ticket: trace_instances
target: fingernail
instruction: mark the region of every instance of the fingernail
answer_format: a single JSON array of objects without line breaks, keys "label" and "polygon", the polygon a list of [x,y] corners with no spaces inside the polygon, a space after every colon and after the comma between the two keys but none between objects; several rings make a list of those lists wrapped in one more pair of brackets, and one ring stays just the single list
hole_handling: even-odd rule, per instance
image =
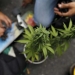
[{"label": "fingernail", "polygon": [[57,5],[61,8],[61,4]]}]

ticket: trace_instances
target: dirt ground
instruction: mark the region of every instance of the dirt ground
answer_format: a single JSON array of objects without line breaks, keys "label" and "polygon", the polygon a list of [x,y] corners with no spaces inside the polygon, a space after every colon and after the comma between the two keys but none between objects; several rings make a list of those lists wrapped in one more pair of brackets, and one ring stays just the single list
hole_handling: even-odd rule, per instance
[{"label": "dirt ground", "polygon": [[[69,74],[69,69],[72,64],[75,63],[75,44],[74,46],[75,42],[75,40],[74,38],[71,42],[69,49],[60,57],[56,57],[56,56],[53,58],[48,58],[44,63],[39,65],[35,65],[29,64],[28,68],[30,71],[30,75],[69,75],[68,72]],[[6,14],[8,17],[9,15],[9,17],[12,21],[12,22],[16,21],[16,18],[13,16],[12,11],[14,8],[19,7],[21,6],[22,2],[22,0],[0,0],[0,10]],[[26,12],[28,10],[33,10],[33,7],[35,6],[31,5],[29,7],[21,9],[24,11],[22,12]]]}]

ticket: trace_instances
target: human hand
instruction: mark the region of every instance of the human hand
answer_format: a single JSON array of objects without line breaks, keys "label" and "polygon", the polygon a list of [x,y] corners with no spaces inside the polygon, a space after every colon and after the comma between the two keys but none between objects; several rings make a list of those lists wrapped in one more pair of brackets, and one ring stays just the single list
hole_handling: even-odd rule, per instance
[{"label": "human hand", "polygon": [[[59,9],[58,9],[58,8],[54,8],[54,12],[58,15],[63,16],[70,16],[75,15],[75,2],[72,2],[68,3],[64,3],[58,4],[58,5]],[[66,9],[64,8],[68,8],[68,11],[66,12],[62,12],[58,10],[61,9]]]},{"label": "human hand", "polygon": [[[8,27],[12,26],[11,25],[11,20],[5,15],[1,12],[0,13],[0,27],[5,27],[2,25],[2,22],[4,22],[7,26]],[[3,28],[1,28],[1,29],[2,29]]]},{"label": "human hand", "polygon": [[23,0],[22,6],[26,6],[31,3],[32,3],[33,0]]},{"label": "human hand", "polygon": [[0,37],[3,36],[4,32],[5,32],[5,28],[0,27]]}]

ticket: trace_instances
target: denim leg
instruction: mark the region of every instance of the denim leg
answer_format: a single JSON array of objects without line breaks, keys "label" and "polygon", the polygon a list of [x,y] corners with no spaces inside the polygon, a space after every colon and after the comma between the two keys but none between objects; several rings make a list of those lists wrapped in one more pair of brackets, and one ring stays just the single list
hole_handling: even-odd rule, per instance
[{"label": "denim leg", "polygon": [[34,20],[36,24],[37,22],[37,25],[41,24],[46,27],[50,27],[49,26],[51,23],[54,17],[54,8],[56,5],[58,1],[59,0],[36,0],[35,2],[34,15]]}]

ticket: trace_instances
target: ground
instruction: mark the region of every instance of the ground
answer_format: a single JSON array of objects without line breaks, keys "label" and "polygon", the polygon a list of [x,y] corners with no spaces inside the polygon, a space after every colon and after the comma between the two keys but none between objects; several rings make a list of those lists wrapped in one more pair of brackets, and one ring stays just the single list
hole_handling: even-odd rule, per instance
[{"label": "ground", "polygon": [[[70,46],[68,50],[60,57],[56,57],[56,56],[53,58],[48,58],[44,63],[39,65],[35,65],[29,64],[28,68],[30,71],[30,75],[68,75],[70,68],[73,63],[75,63],[75,39],[73,39],[70,44]],[[17,7],[20,7],[22,3],[22,0],[0,0],[0,7],[1,11],[5,13],[5,14],[9,16],[9,17],[13,22],[16,21],[16,16],[15,18],[12,14],[12,10]],[[27,12],[25,11],[30,10],[30,7],[26,8],[23,8],[23,12]],[[33,5],[30,6],[33,7]]]}]

